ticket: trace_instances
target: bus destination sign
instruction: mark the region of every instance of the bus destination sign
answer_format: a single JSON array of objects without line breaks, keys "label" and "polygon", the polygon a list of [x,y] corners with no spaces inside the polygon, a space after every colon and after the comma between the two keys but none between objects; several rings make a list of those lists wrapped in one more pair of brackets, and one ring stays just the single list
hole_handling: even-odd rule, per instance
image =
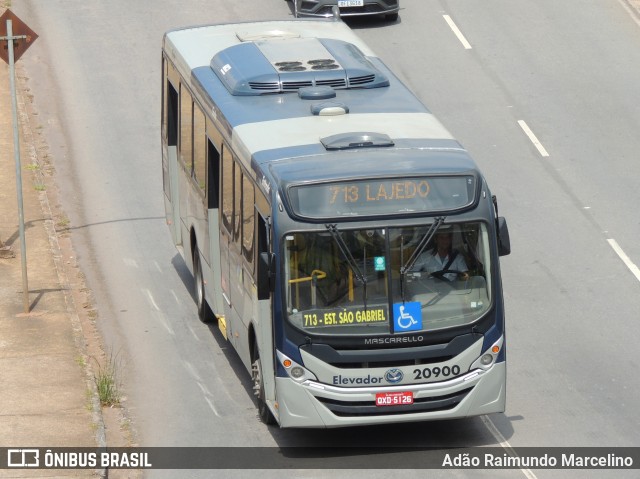
[{"label": "bus destination sign", "polygon": [[303,326],[309,328],[318,327],[360,325],[384,323],[388,321],[388,308],[385,306],[374,306],[366,307],[362,306],[360,307],[354,307],[335,309],[330,311],[321,309],[304,311],[302,315]]},{"label": "bus destination sign", "polygon": [[330,218],[343,216],[374,215],[391,215],[416,212],[436,212],[454,210],[470,205],[473,201],[475,188],[475,176],[456,176],[403,178],[364,180],[292,186],[288,194],[292,207],[300,216],[312,218]]},{"label": "bus destination sign", "polygon": [[377,182],[369,181],[362,184],[354,183],[350,183],[330,185],[329,188],[331,194],[330,203],[333,204],[340,203],[377,202],[408,200],[418,197],[425,198],[429,195],[430,189],[429,181],[422,179],[420,180],[408,180]]}]

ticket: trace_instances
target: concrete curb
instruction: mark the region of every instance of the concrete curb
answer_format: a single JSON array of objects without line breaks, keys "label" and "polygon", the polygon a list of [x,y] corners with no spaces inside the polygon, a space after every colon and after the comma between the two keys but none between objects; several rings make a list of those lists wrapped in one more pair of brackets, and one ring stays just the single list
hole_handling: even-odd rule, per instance
[{"label": "concrete curb", "polygon": [[[0,446],[5,447],[107,447],[105,424],[87,348],[91,346],[84,330],[75,289],[67,269],[54,218],[55,178],[47,175],[46,156],[38,155],[43,141],[38,141],[39,129],[30,101],[32,100],[20,62],[16,64],[16,84],[18,127],[20,139],[22,184],[29,294],[29,311],[25,314],[22,301],[21,266],[21,242],[18,238],[18,215],[17,211],[12,109],[9,85],[9,66],[0,61],[0,225],[1,247],[8,246],[0,257],[0,383],[2,387],[0,398]],[[0,477],[65,477],[84,478],[107,477],[108,471],[102,469],[80,470],[51,470],[0,470]],[[5,11],[0,4],[0,13]]]},{"label": "concrete curb", "polygon": [[[85,340],[75,301],[71,292],[71,287],[64,267],[62,263],[62,256],[48,195],[46,191],[39,191],[40,205],[45,218],[44,226],[47,233],[59,282],[62,288],[65,300],[67,312],[72,323],[75,344],[84,359],[84,369],[87,389],[92,393],[91,401],[93,421],[96,426],[96,439],[97,447],[107,447],[106,434],[98,392],[94,380],[95,376],[90,364],[85,344]],[[23,147],[26,147],[28,156],[31,164],[36,164],[40,167],[33,170],[33,174],[36,178],[34,184],[43,186],[46,182],[42,173],[43,165],[37,155],[32,127],[25,103],[21,85],[16,80],[19,122],[22,127],[23,139]],[[106,477],[104,470],[101,477]]]}]

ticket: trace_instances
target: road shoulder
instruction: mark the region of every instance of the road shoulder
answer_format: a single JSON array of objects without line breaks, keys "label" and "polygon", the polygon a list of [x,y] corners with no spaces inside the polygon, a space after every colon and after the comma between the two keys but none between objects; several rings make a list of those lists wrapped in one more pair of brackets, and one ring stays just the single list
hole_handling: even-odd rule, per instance
[{"label": "road shoulder", "polygon": [[[16,71],[22,186],[28,291],[28,309],[24,307],[21,243],[19,229],[15,158],[13,144],[13,127],[8,65],[1,63],[0,70],[0,166],[4,174],[0,175],[0,381],[3,391],[0,402],[3,419],[0,423],[0,444],[4,447],[30,446],[49,447],[118,447],[135,445],[134,434],[122,406],[101,406],[95,380],[111,357],[103,346],[97,323],[98,316],[72,246],[72,227],[60,206],[56,187],[54,161],[42,135],[43,127],[35,110],[27,76],[18,62]],[[95,471],[59,471],[59,477],[95,477]],[[4,2],[0,2],[0,12],[4,10]]]}]

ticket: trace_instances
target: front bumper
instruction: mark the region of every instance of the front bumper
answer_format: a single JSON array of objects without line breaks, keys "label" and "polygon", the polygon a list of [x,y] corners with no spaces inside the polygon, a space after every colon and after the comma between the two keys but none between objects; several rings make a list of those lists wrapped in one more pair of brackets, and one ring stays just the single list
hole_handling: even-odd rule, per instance
[{"label": "front bumper", "polygon": [[[448,381],[433,383],[383,387],[345,388],[309,381],[300,384],[289,378],[280,377],[276,378],[278,397],[278,414],[281,427],[315,427],[326,428],[434,420],[460,418],[505,411],[506,398],[506,362],[495,363],[489,370],[476,370]],[[375,405],[375,393],[412,391],[414,398],[413,405],[380,407]]]},{"label": "front bumper", "polygon": [[[388,15],[397,14],[399,10],[399,0],[364,0],[364,5],[357,7],[344,7],[340,8],[340,14],[342,17],[371,15]],[[298,16],[332,17],[332,8],[338,4],[337,0],[295,0],[298,5],[297,10]]]}]

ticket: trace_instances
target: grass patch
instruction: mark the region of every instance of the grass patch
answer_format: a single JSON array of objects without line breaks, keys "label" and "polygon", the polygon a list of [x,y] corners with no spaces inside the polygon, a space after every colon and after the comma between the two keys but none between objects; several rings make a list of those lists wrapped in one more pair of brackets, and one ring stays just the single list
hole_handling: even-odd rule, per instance
[{"label": "grass patch", "polygon": [[56,227],[59,229],[67,229],[70,224],[70,220],[65,216],[61,216],[58,220],[56,224]]},{"label": "grass patch", "polygon": [[94,374],[94,380],[97,390],[100,402],[104,406],[110,406],[119,405],[121,398],[121,390],[120,375],[122,364],[118,354],[110,352],[105,359],[104,364],[100,364],[95,358],[93,358],[96,364],[96,371]]},{"label": "grass patch", "polygon": [[80,356],[78,356],[75,358],[75,362],[83,369],[86,367],[86,363],[84,357]]}]

